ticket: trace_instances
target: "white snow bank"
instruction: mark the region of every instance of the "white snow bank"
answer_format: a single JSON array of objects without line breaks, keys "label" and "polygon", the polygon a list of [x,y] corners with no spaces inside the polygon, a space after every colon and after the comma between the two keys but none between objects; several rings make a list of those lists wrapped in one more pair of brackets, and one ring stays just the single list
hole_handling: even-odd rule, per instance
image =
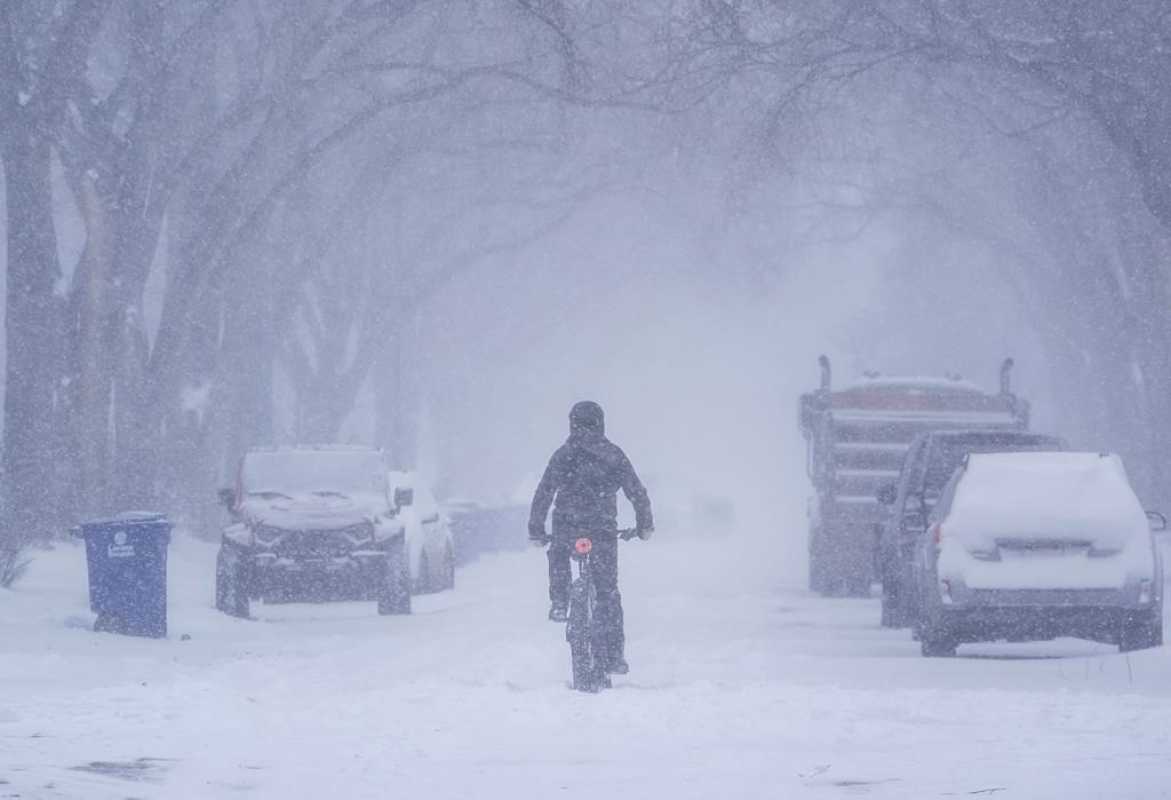
[{"label": "white snow bank", "polygon": [[653,541],[623,544],[620,567],[633,672],[602,696],[580,696],[565,688],[570,664],[563,629],[546,621],[545,557],[530,551],[486,557],[460,573],[456,591],[417,598],[411,617],[378,617],[372,603],[256,605],[254,622],[225,617],[212,608],[216,548],[176,532],[170,552],[170,640],[145,640],[89,632],[83,548],[70,545],[38,554],[27,577],[14,591],[0,590],[0,781],[0,793],[30,798],[377,798],[402,795],[426,798],[671,800],[971,797],[1046,798],[1156,797],[1165,792],[1171,739],[1171,649],[1122,656],[1103,646],[1077,642],[978,646],[976,658],[922,659],[906,632],[878,628],[877,600],[825,600],[743,577],[746,563],[780,557],[776,550],[745,550],[723,541],[673,539],[665,528]]}]

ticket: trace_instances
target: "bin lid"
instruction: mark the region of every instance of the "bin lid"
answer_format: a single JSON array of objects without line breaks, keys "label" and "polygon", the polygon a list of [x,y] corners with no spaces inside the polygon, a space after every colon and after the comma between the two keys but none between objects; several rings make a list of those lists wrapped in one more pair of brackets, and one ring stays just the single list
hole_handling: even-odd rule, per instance
[{"label": "bin lid", "polygon": [[165,525],[169,527],[170,523],[166,515],[160,512],[142,511],[128,511],[106,518],[82,522],[82,528],[122,527],[142,525]]}]

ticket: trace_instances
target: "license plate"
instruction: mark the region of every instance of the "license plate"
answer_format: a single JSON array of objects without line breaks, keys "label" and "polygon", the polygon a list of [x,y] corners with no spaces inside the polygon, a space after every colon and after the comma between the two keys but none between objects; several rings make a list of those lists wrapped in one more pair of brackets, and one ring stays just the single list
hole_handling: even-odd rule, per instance
[{"label": "license plate", "polygon": [[1082,557],[1088,553],[1089,548],[1083,545],[1057,545],[1053,546],[1042,546],[1022,548],[1005,547],[1001,546],[999,551],[1002,560],[1029,560]]}]

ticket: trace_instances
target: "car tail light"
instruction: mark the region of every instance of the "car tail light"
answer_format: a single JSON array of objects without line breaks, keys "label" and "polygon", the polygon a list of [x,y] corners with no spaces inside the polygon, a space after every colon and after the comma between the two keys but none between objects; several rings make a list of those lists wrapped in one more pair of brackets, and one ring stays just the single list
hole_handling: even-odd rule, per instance
[{"label": "car tail light", "polygon": [[935,545],[940,545],[942,540],[942,525],[938,523],[932,527],[932,540]]}]

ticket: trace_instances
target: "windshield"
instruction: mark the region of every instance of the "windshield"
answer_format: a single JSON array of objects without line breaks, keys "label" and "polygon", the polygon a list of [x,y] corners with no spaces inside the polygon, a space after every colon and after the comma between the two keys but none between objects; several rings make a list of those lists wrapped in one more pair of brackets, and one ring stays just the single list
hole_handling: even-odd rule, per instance
[{"label": "windshield", "polygon": [[252,452],[247,455],[242,470],[242,489],[246,495],[262,496],[283,495],[290,496],[307,493],[348,496],[362,493],[383,492],[385,487],[385,471],[380,453],[372,451],[282,450],[269,452]]}]

